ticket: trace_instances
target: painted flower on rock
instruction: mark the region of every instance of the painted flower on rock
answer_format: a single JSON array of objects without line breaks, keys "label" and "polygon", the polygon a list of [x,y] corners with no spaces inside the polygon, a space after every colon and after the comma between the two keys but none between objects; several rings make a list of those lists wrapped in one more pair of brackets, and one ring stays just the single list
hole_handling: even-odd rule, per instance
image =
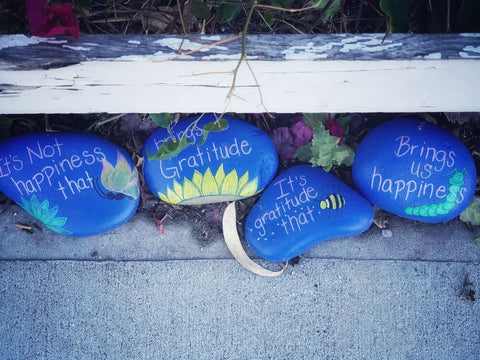
[{"label": "painted flower on rock", "polygon": [[240,178],[235,169],[227,174],[224,171],[223,164],[221,164],[214,175],[209,167],[203,174],[197,170],[195,170],[191,179],[184,177],[182,185],[174,179],[173,188],[167,187],[166,193],[158,192],[159,198],[168,203],[176,204],[191,205],[204,203],[207,196],[210,203],[227,201],[240,199],[252,196],[258,193],[258,177],[250,181],[248,170]]},{"label": "painted flower on rock", "polygon": [[58,210],[58,205],[51,208],[48,200],[44,200],[44,201],[40,203],[35,194],[28,200],[22,197],[21,199],[22,201],[21,207],[26,211],[39,220],[44,223],[46,227],[58,233],[63,234],[71,234],[71,232],[63,228],[67,221],[67,217],[56,217]]},{"label": "painted flower on rock", "polygon": [[46,0],[26,0],[26,16],[29,22],[33,35],[38,36],[53,36],[61,34],[71,34],[75,39],[79,39],[79,25],[73,13],[72,4],[68,3],[59,5],[53,5],[47,4]]},{"label": "painted flower on rock", "polygon": [[129,163],[125,157],[117,149],[117,162],[115,167],[105,159],[102,159],[102,164],[103,166],[101,174],[101,184],[111,193],[102,194],[100,191],[99,195],[107,198],[120,200],[126,197],[132,200],[136,200],[139,196],[138,175],[136,168],[131,169]]}]

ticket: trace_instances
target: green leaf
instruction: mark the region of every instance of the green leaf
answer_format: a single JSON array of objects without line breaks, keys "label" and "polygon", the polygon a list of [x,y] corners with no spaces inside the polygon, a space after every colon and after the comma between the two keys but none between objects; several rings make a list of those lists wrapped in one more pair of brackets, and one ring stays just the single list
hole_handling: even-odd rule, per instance
[{"label": "green leaf", "polygon": [[223,118],[220,119],[209,123],[208,123],[203,126],[203,132],[201,141],[196,144],[199,146],[204,145],[203,144],[206,140],[210,132],[219,132],[225,129],[228,124],[227,120]]},{"label": "green leaf", "polygon": [[219,132],[225,129],[228,124],[228,121],[226,120],[227,119],[221,118],[217,120],[206,124],[203,126],[203,130],[205,131],[212,132]]},{"label": "green leaf", "polygon": [[300,146],[296,151],[296,157],[301,161],[306,162],[310,162],[312,158],[313,155],[312,154],[311,144],[308,144],[304,146]]},{"label": "green leaf", "polygon": [[[340,11],[341,7],[341,0],[334,0],[330,5],[325,11],[322,16],[323,22],[330,20],[333,15]],[[329,0],[315,0],[313,1],[312,2],[312,6],[317,9],[322,9],[328,4]]]},{"label": "green leaf", "polygon": [[333,165],[341,165],[352,166],[353,164],[355,154],[351,148],[343,144],[337,146],[337,147],[338,148],[333,151],[332,161]]},{"label": "green leaf", "polygon": [[154,114],[150,114],[150,118],[157,126],[165,128],[168,128],[173,121],[174,121],[174,117],[172,113],[158,113]]},{"label": "green leaf", "polygon": [[234,20],[241,12],[243,8],[242,5],[241,1],[237,2],[229,3],[223,3],[220,5],[214,7],[218,15],[218,22],[221,24]]},{"label": "green leaf", "polygon": [[313,129],[320,124],[324,123],[328,121],[328,115],[325,113],[304,113],[303,116],[304,121],[306,125],[312,129]]},{"label": "green leaf", "polygon": [[318,124],[314,128],[314,133],[312,141],[310,144],[298,148],[296,154],[299,160],[309,162],[313,165],[322,167],[326,171],[330,171],[333,166],[344,165],[350,166],[353,164],[354,154],[353,150],[344,144],[338,145],[339,138],[330,135],[329,131],[325,129],[324,125],[320,122],[319,117],[308,117],[309,121],[317,120]]},{"label": "green leaf", "polygon": [[392,27],[394,31],[399,32],[408,32],[410,23],[409,19],[413,4],[419,0],[380,0],[379,4],[381,9],[388,17],[388,22]]},{"label": "green leaf", "polygon": [[457,19],[461,31],[470,32],[476,32],[480,31],[480,1],[476,0],[463,0],[461,7],[457,15]]},{"label": "green leaf", "polygon": [[191,2],[190,9],[191,13],[197,18],[199,18],[207,20],[209,19],[211,15],[210,10],[211,12],[210,7],[199,0],[194,0]]},{"label": "green leaf", "polygon": [[177,141],[167,141],[162,143],[159,148],[157,153],[153,155],[147,150],[148,160],[162,160],[169,159],[176,156],[193,142],[184,136]]},{"label": "green leaf", "polygon": [[263,18],[264,22],[263,24],[268,27],[271,27],[273,25],[274,21],[274,16],[272,12],[267,12],[263,14]]},{"label": "green leaf", "polygon": [[467,222],[471,224],[476,226],[480,225],[480,197],[476,196],[475,196],[467,208],[460,214],[460,218],[463,222]]}]

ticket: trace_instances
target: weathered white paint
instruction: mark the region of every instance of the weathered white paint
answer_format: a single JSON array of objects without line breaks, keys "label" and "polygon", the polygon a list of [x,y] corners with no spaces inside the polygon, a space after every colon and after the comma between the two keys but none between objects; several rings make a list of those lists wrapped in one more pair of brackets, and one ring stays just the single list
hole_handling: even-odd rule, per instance
[{"label": "weathered white paint", "polygon": [[[210,55],[202,56],[202,60],[239,60],[241,56],[241,53],[236,53],[238,54],[223,55],[225,54],[214,54]],[[253,60],[258,58],[259,57],[255,56],[250,57],[249,55],[248,59],[251,60]]]},{"label": "weathered white paint", "polygon": [[430,54],[426,55],[425,54],[424,59],[437,60],[442,58],[442,57],[441,53],[434,53]]},{"label": "weathered white paint", "polygon": [[[431,111],[480,111],[480,103],[477,99],[480,81],[480,38],[474,34],[417,35],[407,34],[393,34],[384,39],[383,34],[339,35],[289,35],[248,35],[246,51],[253,74],[245,63],[240,67],[233,97],[227,99],[233,80],[232,70],[236,67],[242,50],[240,38],[232,41],[229,35],[193,36],[182,40],[181,36],[123,36],[83,35],[78,41],[68,37],[44,38],[29,38],[22,35],[0,36],[0,113],[170,112],[262,112],[400,112]],[[179,46],[190,54],[179,56]],[[213,46],[215,41],[223,41],[220,45]]]},{"label": "weathered white paint", "polygon": [[146,62],[96,61],[48,70],[22,71],[13,71],[0,70],[0,78],[3,83],[16,85],[0,94],[0,112],[5,113],[66,113],[109,112],[221,112],[225,110],[235,112],[261,112],[267,110],[273,112],[368,112],[443,111],[480,111],[478,99],[478,87],[480,83],[479,61],[473,60],[439,60],[431,61],[419,60],[397,61],[249,61],[262,92],[265,108],[262,107],[257,85],[247,66],[241,65],[238,75],[235,93],[227,107],[227,97],[232,81],[232,71],[237,61],[187,61]]},{"label": "weathered white paint", "polygon": [[459,54],[460,58],[470,59],[480,59],[480,54],[478,55],[473,55],[463,51],[459,52]]},{"label": "weathered white paint", "polygon": [[51,37],[28,37],[24,35],[3,35],[0,44],[0,49],[11,47],[20,47],[38,44],[43,43],[58,44],[62,44],[67,43],[67,40],[57,40]]},{"label": "weathered white paint", "polygon": [[90,51],[90,48],[81,46],[62,45],[63,48],[66,48],[77,51]]},{"label": "weathered white paint", "polygon": [[313,42],[310,42],[305,45],[293,46],[289,47],[281,52],[285,57],[286,60],[313,60],[319,58],[324,59],[328,57],[327,51],[331,50],[333,48],[333,44],[328,44],[321,46],[314,46]]},{"label": "weathered white paint", "polygon": [[[200,43],[191,41],[189,39],[173,38],[165,38],[156,41],[153,43],[168,47],[172,50],[177,51],[179,50],[184,51],[197,50],[201,52],[206,52],[211,50],[213,48],[204,47],[205,44]],[[218,45],[215,46],[215,50],[227,50],[228,48],[224,46]]]},{"label": "weathered white paint", "polygon": [[474,52],[476,53],[480,53],[480,46],[475,47],[473,46],[467,46],[463,49],[466,51]]}]

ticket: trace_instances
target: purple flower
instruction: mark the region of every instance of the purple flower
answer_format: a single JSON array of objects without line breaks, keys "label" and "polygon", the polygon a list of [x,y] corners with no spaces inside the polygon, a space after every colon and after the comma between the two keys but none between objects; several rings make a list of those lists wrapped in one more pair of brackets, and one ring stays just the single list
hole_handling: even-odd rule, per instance
[{"label": "purple flower", "polygon": [[75,39],[79,39],[79,26],[73,12],[72,4],[70,3],[55,5],[47,4],[46,0],[26,0],[26,18],[28,19],[33,35],[38,36],[53,36],[66,33],[72,35]]},{"label": "purple flower", "polygon": [[295,149],[300,148],[298,147],[306,145],[312,140],[313,134],[313,130],[308,127],[303,120],[303,116],[297,116],[291,120],[291,127],[290,129],[293,136],[293,145]]},{"label": "purple flower", "polygon": [[344,130],[340,123],[336,120],[332,118],[330,113],[328,113],[328,124],[326,125],[326,129],[328,129],[331,135],[339,138],[337,145],[340,145],[345,134],[344,135]]},{"label": "purple flower", "polygon": [[283,160],[288,160],[293,158],[295,153],[295,149],[293,145],[293,138],[291,130],[287,127],[280,127],[273,130],[269,135],[273,142],[279,156]]}]

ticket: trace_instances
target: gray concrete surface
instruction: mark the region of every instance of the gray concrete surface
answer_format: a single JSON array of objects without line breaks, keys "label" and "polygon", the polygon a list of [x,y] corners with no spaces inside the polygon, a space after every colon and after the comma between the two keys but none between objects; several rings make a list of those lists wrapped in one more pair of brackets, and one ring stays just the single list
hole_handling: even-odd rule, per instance
[{"label": "gray concrete surface", "polygon": [[[32,217],[15,204],[0,217],[0,229],[5,235],[0,240],[0,259],[45,260],[173,260],[196,259],[228,259],[232,258],[225,245],[221,233],[213,231],[207,240],[199,240],[192,223],[180,222],[164,226],[164,234],[159,234],[155,220],[146,217],[140,213],[135,214],[134,218],[122,226],[105,234],[96,236],[77,238],[57,234],[43,227],[41,231],[33,227],[34,235],[15,228],[15,223],[30,224],[35,222]],[[321,243],[304,254],[305,257],[320,258],[337,258],[370,260],[379,259],[449,261],[465,261],[480,262],[480,248],[473,239],[480,237],[480,226],[470,231],[466,225],[457,219],[441,224],[428,224],[412,221],[391,215],[385,232],[373,225],[367,232],[357,236],[334,239]]]},{"label": "gray concrete surface", "polygon": [[74,238],[56,235],[46,229],[29,234],[17,229],[14,223],[31,221],[16,205],[0,217],[0,359],[417,359],[480,359],[480,302],[459,297],[467,272],[478,297],[480,277],[480,246],[473,241],[479,234],[478,228],[472,232],[459,220],[437,225],[417,223],[392,216],[389,223],[390,234],[374,227],[362,235],[327,241],[308,251],[299,263],[278,278],[263,278],[247,272],[230,256],[219,234],[205,241],[196,240],[191,226],[185,223],[167,226],[163,235],[158,234],[155,223],[139,214],[123,226],[107,234],[85,238]]},{"label": "gray concrete surface", "polygon": [[261,278],[243,270],[232,260],[192,260],[145,262],[37,261],[4,261],[0,263],[1,294],[0,323],[2,359],[419,359],[478,359],[480,352],[480,303],[461,299],[458,295],[466,271],[477,281],[480,276],[480,269],[476,264],[447,262],[338,260],[326,259],[307,259],[283,276],[272,279]]}]

